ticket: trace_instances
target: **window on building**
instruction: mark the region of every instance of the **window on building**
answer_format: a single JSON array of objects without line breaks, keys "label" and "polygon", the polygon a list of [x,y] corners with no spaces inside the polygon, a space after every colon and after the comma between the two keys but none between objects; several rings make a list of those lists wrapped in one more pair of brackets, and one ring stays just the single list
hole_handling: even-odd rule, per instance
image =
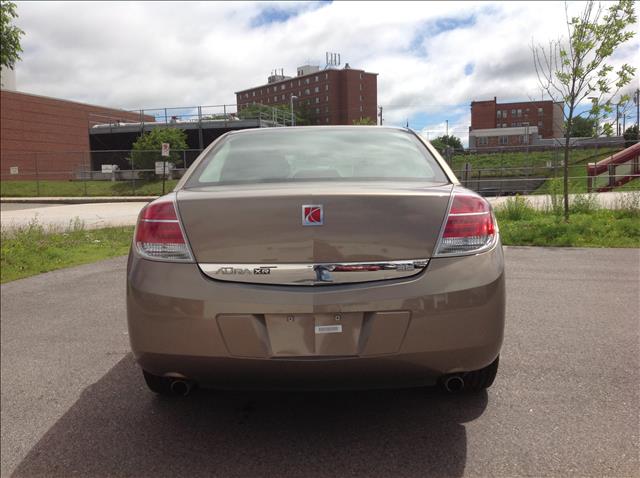
[{"label": "window on building", "polygon": [[316,75],[315,78],[315,82],[318,82],[319,80],[319,76]]},{"label": "window on building", "polygon": [[309,84],[310,83],[310,79],[308,78],[305,79],[305,84]]},{"label": "window on building", "polygon": [[305,95],[309,95],[310,93],[310,89],[305,89],[304,92]]},{"label": "window on building", "polygon": [[524,142],[524,135],[520,135],[519,134],[518,139],[519,144],[523,144]]},{"label": "window on building", "polygon": [[298,80],[298,86],[301,86],[301,80]]},{"label": "window on building", "polygon": [[326,123],[329,123],[330,120],[329,117],[326,117],[325,120]]},{"label": "window on building", "polygon": [[252,92],[252,97],[255,97],[255,91]]},{"label": "window on building", "polygon": [[543,108],[539,108],[541,107],[537,108],[538,115],[541,116],[543,115]]},{"label": "window on building", "polygon": [[506,128],[507,126],[506,122],[505,124],[504,122],[502,125],[503,128]]},{"label": "window on building", "polygon": [[317,85],[314,89],[315,94],[316,93],[319,93],[319,88]]},{"label": "window on building", "polygon": [[290,84],[290,88],[293,88],[293,81],[291,81]]},{"label": "window on building", "polygon": [[245,98],[248,98],[248,93],[245,93]]},{"label": "window on building", "polygon": [[277,102],[277,96],[274,96],[273,101],[276,102]]},{"label": "window on building", "polygon": [[360,112],[363,112],[363,107],[364,106],[360,105]]},{"label": "window on building", "polygon": [[522,109],[518,109],[517,111],[517,115],[518,117],[522,117]]},{"label": "window on building", "polygon": [[318,114],[320,113],[320,109],[319,108],[315,108],[315,113]]},{"label": "window on building", "polygon": [[476,138],[476,141],[477,145],[487,145],[488,143],[488,138],[486,137],[478,137],[480,138]]},{"label": "window on building", "polygon": [[359,101],[361,101],[362,103],[363,99],[362,95],[361,94],[359,97]]},{"label": "window on building", "polygon": [[320,103],[320,98],[318,97],[315,98],[315,102],[316,104]]},{"label": "window on building", "polygon": [[329,100],[329,96],[325,96],[325,101],[328,102]]},{"label": "window on building", "polygon": [[508,115],[508,110],[503,110],[502,114],[504,119],[506,119]]},{"label": "window on building", "polygon": [[328,73],[325,73],[325,79],[328,79]]},{"label": "window on building", "polygon": [[325,91],[329,91],[329,84],[326,84],[325,87]]},{"label": "window on building", "polygon": [[282,94],[281,97],[282,100],[285,100],[285,94]]},{"label": "window on building", "polygon": [[360,80],[361,79],[363,78],[363,74],[361,72],[359,75]]},{"label": "window on building", "polygon": [[281,90],[285,90],[285,84],[282,84],[281,86]]},{"label": "window on building", "polygon": [[497,119],[501,119],[502,118],[502,114],[501,110],[497,110]]},{"label": "window on building", "polygon": [[542,128],[543,127],[543,123],[544,122],[540,121],[538,123],[538,128]]},{"label": "window on building", "polygon": [[499,139],[499,144],[502,145],[507,145],[508,143],[508,136],[500,136]]},{"label": "window on building", "polygon": [[511,115],[514,116],[516,116],[516,109],[512,109],[511,111]]},{"label": "window on building", "polygon": [[362,84],[359,84],[359,90],[362,91]]},{"label": "window on building", "polygon": [[327,107],[329,106],[325,107],[325,113],[328,113],[329,111],[329,107]]}]

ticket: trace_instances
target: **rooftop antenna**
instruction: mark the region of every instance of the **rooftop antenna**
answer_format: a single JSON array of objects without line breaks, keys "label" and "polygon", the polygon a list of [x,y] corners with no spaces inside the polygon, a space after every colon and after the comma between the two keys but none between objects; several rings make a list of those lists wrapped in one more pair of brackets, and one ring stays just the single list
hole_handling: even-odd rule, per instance
[{"label": "rooftop antenna", "polygon": [[326,64],[325,69],[331,67],[336,67],[340,65],[341,63],[341,58],[339,53],[327,52],[326,53]]}]

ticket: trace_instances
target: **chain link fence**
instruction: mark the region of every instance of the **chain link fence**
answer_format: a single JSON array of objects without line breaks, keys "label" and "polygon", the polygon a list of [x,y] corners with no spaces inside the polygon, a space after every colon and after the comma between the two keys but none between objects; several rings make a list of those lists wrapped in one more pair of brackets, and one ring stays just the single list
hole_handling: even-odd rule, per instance
[{"label": "chain link fence", "polygon": [[[36,153],[2,153],[2,177],[0,194],[4,197],[114,196],[153,196],[169,192],[202,151],[198,149],[172,150],[172,162],[163,164],[159,151],[108,150],[102,151]],[[503,148],[498,151],[445,150],[443,156],[463,185],[486,196],[493,196],[558,193],[562,189],[563,163],[563,150],[560,146],[541,149]],[[636,154],[623,162],[607,163],[612,155],[624,149],[623,145],[610,145],[601,147],[590,147],[571,148],[569,173],[570,191],[578,193],[607,188],[624,183],[621,189],[640,189],[640,168],[638,164],[638,152],[640,145],[636,145]],[[135,160],[146,156],[142,165]]]}]

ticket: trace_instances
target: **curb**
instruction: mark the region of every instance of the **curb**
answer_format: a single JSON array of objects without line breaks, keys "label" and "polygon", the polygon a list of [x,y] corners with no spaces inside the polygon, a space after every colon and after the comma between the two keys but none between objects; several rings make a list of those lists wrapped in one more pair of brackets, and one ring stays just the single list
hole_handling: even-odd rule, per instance
[{"label": "curb", "polygon": [[127,196],[123,197],[113,196],[102,196],[100,197],[4,197],[0,198],[0,203],[17,203],[28,204],[32,203],[49,204],[78,204],[101,203],[145,202],[149,202],[160,196]]}]

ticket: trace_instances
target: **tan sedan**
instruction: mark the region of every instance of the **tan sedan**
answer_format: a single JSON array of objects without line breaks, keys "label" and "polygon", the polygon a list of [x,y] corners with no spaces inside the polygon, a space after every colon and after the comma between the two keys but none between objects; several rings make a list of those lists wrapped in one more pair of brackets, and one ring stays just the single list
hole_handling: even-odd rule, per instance
[{"label": "tan sedan", "polygon": [[140,214],[128,262],[127,281],[127,310],[131,346],[150,389],[158,393],[186,395],[195,383],[208,388],[369,388],[439,384],[448,391],[480,390],[490,386],[495,378],[503,336],[505,307],[504,260],[497,225],[488,201],[461,186],[438,152],[412,132],[394,127],[325,127],[267,128],[228,133],[207,147],[171,193],[148,204]]}]

